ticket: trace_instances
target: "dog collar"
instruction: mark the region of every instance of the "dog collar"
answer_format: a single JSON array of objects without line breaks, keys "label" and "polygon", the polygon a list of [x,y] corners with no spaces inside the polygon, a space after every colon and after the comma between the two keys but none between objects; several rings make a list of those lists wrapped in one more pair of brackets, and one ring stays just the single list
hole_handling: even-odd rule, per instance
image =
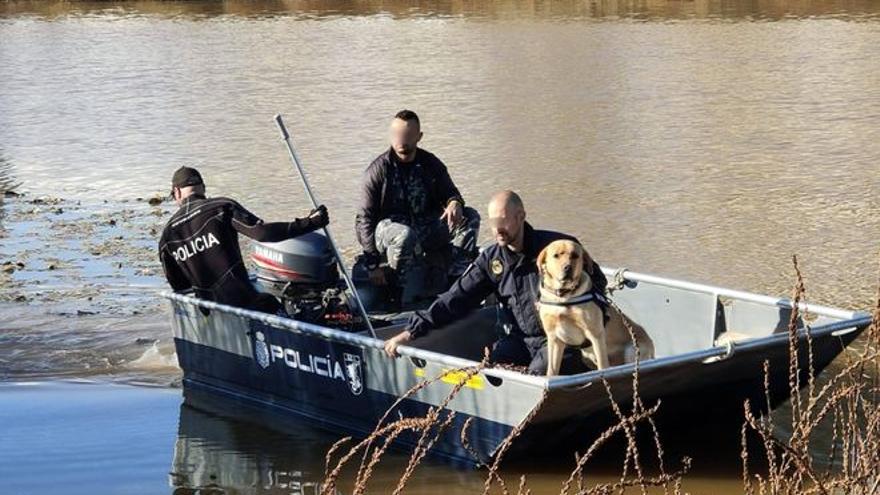
[{"label": "dog collar", "polygon": [[541,281],[541,288],[550,292],[554,295],[558,297],[566,297],[566,294],[573,292],[579,288],[583,283],[586,276],[585,274],[582,274],[581,278],[576,286],[572,288],[568,289],[557,289],[546,287]]},{"label": "dog collar", "polygon": [[540,300],[539,303],[542,304],[556,306],[569,306],[583,304],[589,302],[596,301],[603,304],[608,304],[607,298],[597,293],[592,292],[588,292],[582,295],[563,301],[550,301]]},{"label": "dog collar", "polygon": [[545,290],[548,290],[558,297],[564,297],[569,293],[574,291],[577,287],[576,287],[572,289],[555,289],[545,288]]}]

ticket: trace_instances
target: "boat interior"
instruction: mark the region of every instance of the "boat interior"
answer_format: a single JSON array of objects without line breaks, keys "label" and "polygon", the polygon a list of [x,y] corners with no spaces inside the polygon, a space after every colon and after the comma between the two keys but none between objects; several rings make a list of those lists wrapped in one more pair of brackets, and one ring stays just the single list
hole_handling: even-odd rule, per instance
[{"label": "boat interior", "polygon": [[[793,308],[787,299],[780,299],[696,284],[630,273],[621,288],[613,291],[610,298],[629,318],[643,326],[653,341],[657,358],[682,354],[769,336],[788,330]],[[463,320],[431,333],[408,344],[413,347],[476,361],[481,359],[485,349],[495,341],[500,330],[495,306],[486,306]],[[807,305],[806,311],[801,311],[797,323],[798,329],[806,325],[813,328],[851,318],[852,314],[843,311]],[[398,323],[375,329],[380,339],[390,338],[405,328],[405,322]]]}]

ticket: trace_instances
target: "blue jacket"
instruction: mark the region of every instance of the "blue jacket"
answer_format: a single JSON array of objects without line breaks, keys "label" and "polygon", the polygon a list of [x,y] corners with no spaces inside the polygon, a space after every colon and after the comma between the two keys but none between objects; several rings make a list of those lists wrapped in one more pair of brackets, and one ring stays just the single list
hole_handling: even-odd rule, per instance
[{"label": "blue jacket", "polygon": [[[507,248],[495,244],[485,249],[461,277],[426,310],[414,313],[409,322],[408,328],[414,338],[427,334],[432,329],[442,327],[465,316],[480,306],[483,300],[494,293],[499,304],[503,306],[515,325],[514,331],[521,332],[531,347],[539,346],[545,337],[535,303],[539,296],[540,276],[536,262],[538,254],[551,242],[562,239],[578,241],[575,237],[552,231],[536,230],[525,222],[523,253],[516,253]],[[607,284],[605,276],[594,261],[592,281],[596,291],[604,295]]]}]

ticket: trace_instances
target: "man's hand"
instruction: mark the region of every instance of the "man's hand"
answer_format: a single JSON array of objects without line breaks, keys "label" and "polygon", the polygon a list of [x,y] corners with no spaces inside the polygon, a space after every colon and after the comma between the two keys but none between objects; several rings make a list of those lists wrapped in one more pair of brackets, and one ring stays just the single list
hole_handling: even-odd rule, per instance
[{"label": "man's hand", "polygon": [[327,209],[325,205],[321,205],[311,211],[308,217],[310,226],[315,229],[319,229],[324,227],[329,224],[329,214]]},{"label": "man's hand", "polygon": [[412,334],[408,331],[404,330],[404,331],[389,339],[384,343],[384,349],[387,355],[395,358],[399,356],[397,349],[400,345],[410,342],[412,339]]},{"label": "man's hand", "polygon": [[380,266],[368,271],[369,275],[369,279],[372,284],[376,286],[383,286],[387,285],[387,281],[384,268]]},{"label": "man's hand", "polygon": [[451,231],[463,221],[463,208],[460,202],[455,200],[449,202],[440,218],[441,220],[445,219],[447,221],[447,225],[450,231]]}]

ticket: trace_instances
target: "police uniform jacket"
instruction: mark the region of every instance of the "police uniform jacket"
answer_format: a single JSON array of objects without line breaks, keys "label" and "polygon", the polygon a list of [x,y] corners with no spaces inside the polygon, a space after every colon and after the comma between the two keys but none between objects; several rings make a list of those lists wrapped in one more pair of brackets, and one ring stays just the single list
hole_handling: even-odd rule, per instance
[{"label": "police uniform jacket", "polygon": [[[514,325],[513,332],[521,334],[533,352],[545,342],[545,337],[536,306],[539,297],[540,275],[536,262],[538,254],[551,242],[562,239],[578,241],[574,237],[557,232],[533,229],[531,225],[524,223],[524,248],[521,253],[516,253],[507,248],[495,244],[483,250],[475,261],[461,277],[426,310],[414,313],[409,322],[408,329],[414,338],[424,335],[434,328],[442,327],[465,316],[480,306],[483,300],[493,294],[512,318]],[[592,281],[594,291],[604,295],[607,284],[605,276],[594,261]]]},{"label": "police uniform jacket", "polygon": [[238,239],[238,233],[262,242],[276,242],[312,231],[319,227],[306,218],[288,222],[265,223],[234,200],[221,197],[209,199],[201,195],[192,195],[185,199],[179,210],[173,215],[166,225],[159,241],[159,255],[168,282],[176,292],[192,288],[196,296],[221,303],[242,307],[249,307],[256,301],[257,293],[250,280],[242,259]]}]

